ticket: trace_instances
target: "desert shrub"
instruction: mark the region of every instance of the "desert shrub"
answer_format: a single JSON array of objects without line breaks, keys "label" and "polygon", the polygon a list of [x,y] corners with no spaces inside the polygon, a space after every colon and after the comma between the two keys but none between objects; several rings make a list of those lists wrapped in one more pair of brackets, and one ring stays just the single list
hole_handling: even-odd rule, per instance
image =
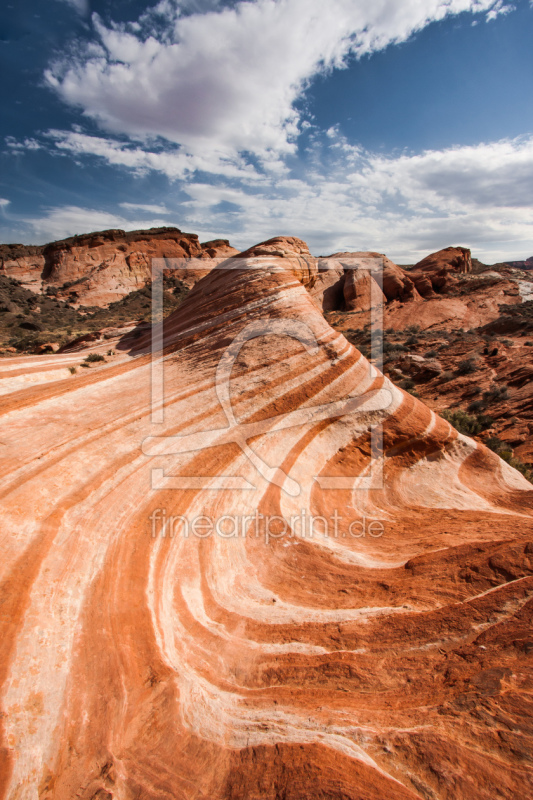
[{"label": "desert shrub", "polygon": [[401,380],[398,385],[403,389],[407,391],[411,390],[414,388],[415,384],[413,380],[409,378],[406,379],[402,380]]},{"label": "desert shrub", "polygon": [[384,340],[383,345],[383,352],[386,353],[403,352],[407,352],[408,348],[403,345],[399,343],[395,343]]},{"label": "desert shrub", "polygon": [[501,342],[503,345],[508,346],[513,346],[514,344],[515,343],[511,340],[507,339],[502,339]]},{"label": "desert shrub", "polygon": [[415,324],[416,325],[411,325],[406,327],[406,332],[410,334],[416,334],[420,332],[420,326]]},{"label": "desert shrub", "polygon": [[426,352],[425,355],[426,358],[435,358],[437,355],[437,351],[433,349]]},{"label": "desert shrub", "polygon": [[68,367],[69,371],[71,374],[75,374],[76,372],[76,367],[72,366]]},{"label": "desert shrub", "polygon": [[478,412],[482,410],[485,406],[484,402],[482,400],[478,399],[479,400],[472,401],[468,406],[467,410],[470,412]]},{"label": "desert shrub", "polygon": [[503,386],[492,385],[488,391],[483,392],[483,399],[485,403],[500,402],[504,400],[508,399],[508,391],[507,386],[503,385]]},{"label": "desert shrub", "polygon": [[91,353],[83,360],[87,363],[105,362],[105,358],[100,354],[95,353]]},{"label": "desert shrub", "polygon": [[79,365],[81,366],[79,367],[88,368],[91,366],[88,363],[83,362]]},{"label": "desert shrub", "polygon": [[468,435],[475,435],[481,432],[482,428],[480,424],[475,416],[471,416],[465,412],[459,409],[454,410],[450,409],[447,409],[442,412],[442,416],[461,433]]},{"label": "desert shrub", "polygon": [[405,342],[406,345],[410,346],[418,344],[418,339],[415,335],[411,335]]},{"label": "desert shrub", "polygon": [[492,418],[486,415],[471,415],[460,409],[447,409],[442,412],[441,416],[457,429],[461,433],[471,436],[477,435],[482,431],[488,428],[493,422]]},{"label": "desert shrub", "polygon": [[532,347],[533,347],[533,341],[529,340],[525,342],[525,346]]},{"label": "desert shrub", "polygon": [[490,352],[490,356],[492,357],[498,355],[498,353],[499,351],[497,347],[495,348],[493,348]]},{"label": "desert shrub", "polygon": [[484,442],[488,447],[511,466],[516,469],[529,481],[533,483],[533,469],[518,458],[514,457],[512,449],[508,443],[504,442],[498,437],[490,437]]},{"label": "desert shrub", "polygon": [[454,373],[448,370],[441,373],[440,378],[442,382],[447,382],[453,379],[454,377]]},{"label": "desert shrub", "polygon": [[[510,449],[508,445],[502,441],[499,437],[495,436],[485,439],[485,445],[495,452],[499,453],[499,452]],[[512,449],[511,452],[512,455]]]},{"label": "desert shrub", "polygon": [[458,375],[465,375],[470,374],[474,372],[478,369],[477,364],[474,358],[470,357],[459,362],[458,366],[456,371]]}]

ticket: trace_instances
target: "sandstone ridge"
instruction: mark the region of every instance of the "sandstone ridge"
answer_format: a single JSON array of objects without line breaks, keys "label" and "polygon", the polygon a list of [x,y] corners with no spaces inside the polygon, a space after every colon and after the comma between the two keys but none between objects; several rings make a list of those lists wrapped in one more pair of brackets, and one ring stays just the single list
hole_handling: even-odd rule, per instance
[{"label": "sandstone ridge", "polygon": [[[6,523],[1,555],[1,633],[0,797],[55,800],[121,798],[218,800],[259,799],[428,800],[514,800],[532,795],[532,727],[533,491],[519,473],[386,378],[327,321],[311,295],[320,275],[297,244],[285,239],[243,257],[228,270],[220,263],[194,286],[180,307],[163,322],[161,349],[151,353],[151,332],[142,333],[106,363],[40,383],[16,383],[37,368],[68,371],[74,355],[12,359],[2,366],[14,376],[0,403],[9,425],[2,426],[0,489]],[[200,519],[199,536],[183,524]]]}]

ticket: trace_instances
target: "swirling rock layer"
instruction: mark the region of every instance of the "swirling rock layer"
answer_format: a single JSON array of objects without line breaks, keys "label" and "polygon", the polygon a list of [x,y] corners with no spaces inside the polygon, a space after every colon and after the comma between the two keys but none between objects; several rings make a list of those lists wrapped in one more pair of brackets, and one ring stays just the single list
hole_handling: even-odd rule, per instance
[{"label": "swirling rock layer", "polygon": [[[182,307],[165,321],[163,357],[151,365],[149,335],[139,336],[132,351],[106,366],[63,379],[14,389],[2,397],[1,498],[3,509],[0,660],[2,688],[0,797],[20,798],[173,798],[348,798],[369,800],[526,798],[533,793],[532,702],[533,495],[524,479],[482,446],[456,433],[447,423],[378,373],[344,337],[329,327],[301,281],[307,279],[298,257],[281,262],[268,252],[247,256],[237,269],[216,268],[194,287]],[[185,526],[200,517],[219,524],[219,534],[185,533]],[[374,447],[370,429],[378,427],[383,437]],[[164,378],[164,414],[160,404],[161,370]],[[238,436],[245,430],[252,453]]]}]

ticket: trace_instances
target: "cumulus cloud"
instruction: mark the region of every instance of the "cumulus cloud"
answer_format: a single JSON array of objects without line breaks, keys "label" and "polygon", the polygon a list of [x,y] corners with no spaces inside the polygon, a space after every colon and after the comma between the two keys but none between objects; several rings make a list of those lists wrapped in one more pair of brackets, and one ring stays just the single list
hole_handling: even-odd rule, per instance
[{"label": "cumulus cloud", "polygon": [[487,13],[487,22],[497,18],[498,16],[505,15],[511,12],[515,9],[515,6],[511,4],[504,4],[503,0],[498,0],[494,7]]},{"label": "cumulus cloud", "polygon": [[[234,232],[238,246],[245,246],[277,233],[289,233],[306,239],[316,254],[345,250],[378,250],[409,264],[426,253],[454,243],[473,247],[478,255],[490,262],[515,255],[522,257],[532,249],[533,163],[533,138],[520,139],[385,158],[351,146],[340,137],[331,142],[331,138],[315,147],[303,177],[272,181],[258,193],[247,187],[212,186],[205,182],[188,185],[190,216],[197,228],[225,226],[226,236]],[[218,208],[223,202],[232,204],[233,214]]]},{"label": "cumulus cloud", "polygon": [[0,207],[3,208],[4,208],[11,203],[10,202],[9,200],[4,198],[0,198]]},{"label": "cumulus cloud", "polygon": [[[47,133],[47,138],[53,141],[59,152],[68,153],[77,157],[94,156],[103,159],[110,165],[125,167],[140,175],[153,171],[164,174],[171,181],[183,178],[197,171],[243,179],[255,180],[260,178],[251,164],[247,164],[243,157],[236,154],[229,155],[221,152],[215,148],[205,153],[198,152],[194,154],[188,153],[181,147],[167,148],[161,147],[148,149],[128,142],[123,142],[107,137],[91,136],[78,131],[62,131],[52,130]],[[17,145],[12,143],[12,147],[24,148],[28,145],[24,142]]]},{"label": "cumulus cloud", "polygon": [[293,105],[314,75],[345,64],[351,54],[359,56],[405,40],[432,21],[463,12],[486,12],[502,10],[501,0],[368,0],[271,0],[256,0],[198,14],[182,15],[179,3],[164,0],[154,10],[165,19],[165,25],[156,24],[154,14],[145,15],[136,25],[105,25],[95,14],[93,18],[99,42],[92,42],[82,55],[72,55],[50,68],[46,74],[48,82],[66,102],[77,106],[109,130],[140,138],[160,136],[183,146],[188,154],[214,150],[230,160],[239,152],[250,152],[276,166],[280,156],[293,152],[301,118]]},{"label": "cumulus cloud", "polygon": [[27,218],[22,222],[32,230],[33,242],[42,243],[88,232],[116,228],[126,230],[146,229],[152,227],[160,227],[168,225],[168,220],[148,217],[129,219],[117,214],[75,206],[63,206],[49,209],[41,217]]},{"label": "cumulus cloud", "polygon": [[77,10],[81,14],[86,16],[89,12],[89,0],[61,0],[62,2],[66,2]]},{"label": "cumulus cloud", "polygon": [[[179,223],[207,238],[230,234],[240,248],[276,233],[291,233],[308,240],[315,253],[346,249],[379,249],[405,261],[454,242],[473,246],[487,260],[530,252],[533,173],[533,139],[527,138],[390,156],[368,152],[342,138],[335,126],[322,134],[311,127],[295,105],[315,75],[345,66],[349,58],[367,54],[405,40],[431,22],[465,12],[481,15],[488,21],[513,9],[503,0],[332,0],[233,0],[162,0],[132,23],[106,25],[93,14],[95,39],[84,47],[80,43],[46,72],[49,85],[68,103],[79,107],[106,132],[90,136],[79,127],[71,131],[51,131],[42,138],[7,144],[16,150],[43,148],[83,163],[92,158],[139,175],[157,173],[176,183],[188,199],[180,208]],[[117,216],[75,207],[48,210],[43,218],[28,221],[40,235],[65,235],[92,227],[139,227],[144,221],[127,222],[123,215],[166,215],[159,203],[123,204]]]},{"label": "cumulus cloud", "polygon": [[144,211],[155,214],[170,214],[171,212],[167,209],[165,205],[145,204],[141,204],[125,202],[120,203],[120,207],[128,211],[136,212],[139,211]]},{"label": "cumulus cloud", "polygon": [[[408,263],[427,252],[456,242],[473,247],[481,257],[494,261],[529,253],[533,245],[533,137],[386,157],[349,144],[334,128],[321,135],[315,134],[310,146],[293,171],[281,176],[231,173],[231,177],[190,172],[177,184],[188,199],[181,206],[178,214],[160,203],[120,203],[122,210],[136,216],[141,210],[151,215],[175,214],[178,224],[197,231],[203,238],[231,237],[240,248],[279,233],[297,235],[309,242],[315,254],[346,250],[380,250]],[[77,157],[98,157],[113,166],[156,171],[176,180],[177,171],[172,157],[161,152],[159,160],[138,146],[126,159],[123,144],[86,135],[54,132],[53,142],[73,148]],[[41,236],[47,230],[61,236],[98,227],[140,227],[143,220],[127,221],[124,217],[71,208],[49,212],[41,219],[30,222]],[[159,219],[151,224],[169,224]]]}]

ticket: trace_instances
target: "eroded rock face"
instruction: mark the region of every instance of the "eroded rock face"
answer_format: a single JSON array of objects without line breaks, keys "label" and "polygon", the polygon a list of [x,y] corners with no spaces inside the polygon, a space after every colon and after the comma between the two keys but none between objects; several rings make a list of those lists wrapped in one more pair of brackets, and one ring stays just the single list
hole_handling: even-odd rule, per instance
[{"label": "eroded rock face", "polygon": [[428,256],[414,266],[413,270],[409,274],[419,294],[425,298],[435,297],[439,294],[447,292],[457,283],[456,275],[466,275],[472,271],[472,263],[470,250],[462,247],[449,247]]},{"label": "eroded rock face", "polygon": [[[237,270],[212,269],[164,325],[164,416],[156,415],[148,332],[139,336],[108,363],[67,374],[76,354],[50,356],[53,367],[68,375],[5,392],[0,404],[10,423],[2,427],[1,475],[4,528],[1,556],[1,796],[11,798],[221,798],[346,798],[352,800],[494,800],[494,786],[505,800],[531,795],[533,733],[531,728],[533,553],[533,495],[527,482],[486,448],[459,434],[421,402],[397,388],[328,325],[304,286],[309,272],[296,282],[290,250],[282,261],[250,255]],[[9,359],[9,371],[31,375],[37,360]],[[381,423],[383,443],[373,452],[370,430]]]},{"label": "eroded rock face", "polygon": [[[306,243],[296,237],[279,236],[272,238],[238,254],[238,258],[247,259],[250,266],[254,265],[261,266],[268,259],[273,259],[272,264],[274,269],[278,268],[276,259],[284,259],[285,269],[290,269],[297,278],[309,289],[313,287],[318,274],[318,259],[312,256]],[[256,259],[252,263],[251,259]]]},{"label": "eroded rock face", "polygon": [[471,253],[469,249],[462,247],[449,247],[425,257],[422,261],[417,263],[413,269],[414,272],[440,272],[444,270],[448,272],[455,272],[461,274],[465,274],[472,271],[472,264]]},{"label": "eroded rock face", "polygon": [[41,247],[13,244],[15,245],[0,245],[0,274],[3,274],[20,282],[25,288],[38,293],[42,290],[42,275],[45,265],[45,260]]},{"label": "eroded rock face", "polygon": [[373,307],[382,305],[387,301],[385,296],[368,270],[349,269],[346,273],[343,290],[344,298],[344,306],[347,311],[368,311]]},{"label": "eroded rock face", "polygon": [[[383,266],[372,274],[380,284],[387,301],[385,306],[383,323],[385,328],[403,329],[416,322],[424,331],[443,327],[450,329],[471,329],[491,323],[501,317],[500,306],[507,304],[519,304],[533,298],[533,285],[523,273],[504,264],[492,269],[476,262],[481,268],[473,275],[470,251],[460,247],[450,247],[430,255],[409,270],[402,268],[378,253],[355,253],[335,254],[334,259],[340,256],[345,258],[370,257],[381,259]],[[360,321],[354,318],[347,321],[347,325],[356,327],[366,323],[362,316]],[[334,309],[323,306],[323,310],[347,311],[341,302]]]},{"label": "eroded rock face", "polygon": [[[141,231],[126,232],[118,229],[71,237],[40,247],[28,247],[20,245],[0,245],[0,269],[7,275],[21,281],[24,287],[36,292],[44,292],[49,288],[60,298],[79,306],[105,306],[144,286],[152,280],[152,259],[201,259],[210,264],[237,254],[227,240],[219,239],[200,244],[197,234],[184,234],[177,228],[166,227]],[[206,268],[176,270],[175,275],[191,286],[205,274]]]}]

